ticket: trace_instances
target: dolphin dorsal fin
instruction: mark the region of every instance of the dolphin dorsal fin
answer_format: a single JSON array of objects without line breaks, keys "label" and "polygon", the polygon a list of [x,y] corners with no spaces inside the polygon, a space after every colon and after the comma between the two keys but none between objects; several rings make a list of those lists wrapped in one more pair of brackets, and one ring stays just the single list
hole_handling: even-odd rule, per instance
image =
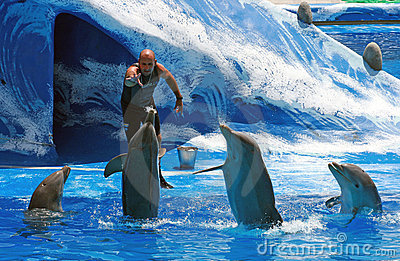
[{"label": "dolphin dorsal fin", "polygon": [[215,170],[222,169],[224,165],[224,164],[217,166],[202,170],[198,171],[197,171],[191,174],[197,174],[206,172]]},{"label": "dolphin dorsal fin", "polygon": [[341,201],[341,196],[335,196],[337,197],[333,197],[329,199],[325,202],[325,204],[328,208],[332,208],[334,206],[338,204],[339,204],[343,203]]},{"label": "dolphin dorsal fin", "polygon": [[127,153],[125,153],[117,156],[110,160],[106,166],[104,172],[104,177],[106,178],[110,176],[112,174],[117,172],[121,172],[123,170],[125,161],[126,161],[127,155]]}]

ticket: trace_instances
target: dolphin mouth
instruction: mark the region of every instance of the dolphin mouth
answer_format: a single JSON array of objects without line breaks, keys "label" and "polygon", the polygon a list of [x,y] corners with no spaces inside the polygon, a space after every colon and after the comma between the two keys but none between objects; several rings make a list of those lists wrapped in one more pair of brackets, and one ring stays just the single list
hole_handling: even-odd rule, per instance
[{"label": "dolphin mouth", "polygon": [[64,185],[69,176],[71,169],[70,167],[66,166],[65,165],[62,169],[62,171],[64,175]]},{"label": "dolphin mouth", "polygon": [[144,123],[150,122],[154,127],[155,124],[155,119],[156,111],[153,109],[149,109],[148,113],[145,119]]},{"label": "dolphin mouth", "polygon": [[220,127],[220,129],[223,135],[227,141],[228,141],[228,140],[232,134],[233,130],[231,128],[224,124],[221,124]]},{"label": "dolphin mouth", "polygon": [[232,137],[232,134],[233,130],[231,128],[224,124],[220,124],[220,129],[225,139],[227,144],[228,150],[229,151],[230,142]]},{"label": "dolphin mouth", "polygon": [[329,163],[328,166],[331,172],[338,182],[340,183],[339,179],[337,178],[341,177],[345,180],[346,180],[350,183],[352,183],[350,179],[344,174],[344,168],[339,164],[335,162],[331,162],[333,163]]},{"label": "dolphin mouth", "polygon": [[226,125],[224,124],[220,124],[220,128],[222,132],[222,133],[227,132],[232,132],[232,129]]}]

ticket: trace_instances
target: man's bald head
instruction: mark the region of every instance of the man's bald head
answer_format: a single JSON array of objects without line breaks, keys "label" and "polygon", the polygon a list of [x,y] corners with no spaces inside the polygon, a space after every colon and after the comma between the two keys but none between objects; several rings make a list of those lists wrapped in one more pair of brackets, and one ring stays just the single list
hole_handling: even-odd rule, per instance
[{"label": "man's bald head", "polygon": [[156,63],[155,55],[153,51],[149,49],[143,49],[145,50],[141,51],[139,58],[139,67],[141,72],[144,76],[148,76],[151,75],[155,67]]},{"label": "man's bald head", "polygon": [[143,52],[142,50],[139,56],[139,61],[142,58],[146,58],[150,59],[155,60],[155,54],[152,50],[148,49],[144,49]]}]

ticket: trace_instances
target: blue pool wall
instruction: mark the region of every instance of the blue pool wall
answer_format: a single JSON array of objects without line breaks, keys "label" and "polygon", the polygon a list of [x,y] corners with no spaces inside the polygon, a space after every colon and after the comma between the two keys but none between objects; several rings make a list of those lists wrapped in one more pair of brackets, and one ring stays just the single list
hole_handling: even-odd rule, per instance
[{"label": "blue pool wall", "polygon": [[[162,60],[169,67],[175,64],[180,65],[173,71],[178,77],[185,100],[185,114],[182,118],[172,112],[175,99],[169,88],[157,105],[163,125],[172,124],[174,130],[179,126],[179,131],[173,131],[171,140],[164,136],[163,143],[169,148],[173,148],[194,136],[217,130],[219,122],[230,121],[248,124],[256,124],[262,120],[271,133],[285,138],[315,130],[345,130],[362,129],[366,131],[376,129],[376,124],[367,117],[346,117],[342,115],[328,115],[311,108],[305,108],[300,104],[271,99],[262,93],[263,86],[258,86],[251,98],[244,96],[237,88],[248,87],[251,82],[242,61],[226,54],[224,65],[217,64],[215,57],[191,46],[181,47],[149,34],[126,27],[101,9],[83,1],[70,1],[66,4],[61,1],[39,0],[25,1],[5,0],[0,5],[1,33],[3,37],[0,43],[1,56],[0,67],[1,92],[0,105],[0,165],[47,165],[74,162],[92,162],[105,161],[126,150],[127,144],[122,125],[120,107],[120,97],[123,77],[127,67],[137,60],[137,55],[143,48],[150,48],[163,55]],[[259,24],[258,30],[268,36],[271,27],[287,26],[295,36],[288,37],[285,30],[279,38],[271,39],[271,45],[287,41],[288,49],[277,50],[284,57],[288,53],[298,57],[300,62],[307,62],[302,52],[298,55],[298,47],[308,44],[308,39],[298,37],[321,37],[320,32],[307,31],[304,36],[295,30],[293,25],[281,25],[264,17],[266,11],[234,1],[223,1],[216,3],[217,10],[228,6],[237,13],[237,21],[250,14],[256,21],[263,20],[266,24]],[[319,46],[310,46],[305,52],[307,58],[313,57],[321,68],[337,65],[337,70],[347,72],[351,62],[334,54],[332,61],[319,53]],[[355,78],[363,79],[366,85],[374,85],[375,81],[357,68],[351,71]],[[209,12],[193,14],[209,26],[213,26],[213,22],[209,21]],[[340,88],[346,89],[357,94],[358,90],[353,90],[339,82],[333,82]],[[204,10],[201,4],[187,1],[196,10]],[[323,45],[331,39],[321,38],[318,44]],[[392,94],[397,94],[397,90],[387,90]],[[253,36],[249,35],[246,40],[253,41]],[[390,77],[389,86],[395,82]],[[300,41],[293,44],[293,39]],[[305,69],[314,70],[313,66]],[[285,129],[279,126],[290,126]],[[388,79],[384,74],[382,79]]]},{"label": "blue pool wall", "polygon": [[[123,128],[120,101],[123,77],[128,66],[137,61],[137,56],[143,48],[162,48],[178,52],[176,47],[167,45],[161,40],[140,32],[127,32],[126,28],[98,9],[79,1],[70,1],[65,5],[46,0],[30,1],[5,0],[0,6],[0,16],[2,20],[0,32],[4,36],[0,44],[1,55],[0,74],[3,96],[6,101],[0,103],[0,165],[45,165],[69,163],[106,161],[127,150],[127,143]],[[201,94],[193,93],[192,101],[197,109],[187,112],[184,118],[173,115],[173,101],[169,105],[157,107],[163,123],[173,122],[178,125],[190,124],[201,132],[213,131],[217,126],[218,121],[208,113]],[[84,75],[99,73],[103,74],[90,84],[86,83],[79,89],[71,85]],[[173,140],[167,145],[168,149],[175,147],[183,142]],[[130,42],[126,35],[134,35],[135,43]],[[225,82],[220,74],[212,80]],[[107,23],[107,28],[99,24],[100,20]],[[106,67],[91,69],[90,65]],[[71,74],[75,79],[67,79]],[[113,67],[111,72],[106,70]]]},{"label": "blue pool wall", "polygon": [[[87,122],[78,118],[73,126],[62,126],[64,121],[73,114],[80,114],[85,111],[94,110],[113,111],[116,115],[121,114],[117,105],[103,102],[91,96],[84,104],[75,106],[68,101],[70,86],[57,78],[54,73],[55,64],[61,63],[63,67],[83,73],[87,73],[88,69],[81,66],[81,58],[93,59],[102,63],[121,64],[128,64],[137,61],[136,57],[127,49],[115,35],[101,27],[91,18],[77,9],[65,10],[52,8],[51,4],[47,5],[39,4],[28,4],[22,1],[5,1],[0,7],[0,16],[3,20],[1,28],[3,39],[0,46],[2,51],[1,73],[2,87],[8,95],[17,101],[18,111],[2,105],[0,121],[0,164],[7,165],[31,165],[54,164],[59,161],[74,161],[74,156],[81,157],[82,161],[108,158],[121,152],[120,141],[110,135],[121,126],[119,118],[112,120],[115,122]],[[24,118],[40,124],[38,132],[29,134],[26,128]],[[108,86],[118,92],[122,86]],[[122,75],[108,75],[120,79]],[[107,91],[98,90],[103,95],[107,95]],[[71,106],[68,111],[62,109],[66,106]],[[93,85],[99,84],[93,81]],[[23,147],[29,147],[28,151]]]},{"label": "blue pool wall", "polygon": [[[70,90],[74,87],[63,81],[62,75],[54,74],[53,83],[54,102],[53,113],[53,141],[56,146],[57,155],[64,161],[74,161],[77,157],[84,158],[88,155],[95,154],[87,160],[105,159],[109,158],[120,153],[123,140],[119,140],[113,137],[113,133],[119,130],[121,123],[117,120],[122,118],[121,111],[117,104],[108,102],[100,96],[108,94],[99,88],[98,89],[99,94],[95,93],[90,97],[88,97],[85,103],[75,104],[70,104],[66,97],[69,97]],[[54,48],[54,64],[62,65],[64,67],[60,74],[67,68],[73,68],[72,70],[82,73],[89,73],[89,69],[84,67],[81,62],[82,57],[94,60],[102,64],[111,64],[118,65],[122,63],[127,65],[137,61],[136,57],[128,51],[125,47],[92,24],[87,22],[71,14],[61,13],[56,18],[55,23]],[[78,122],[71,126],[64,126],[64,123],[71,113],[77,115],[81,115],[90,110],[97,111],[111,111],[117,118],[112,121],[105,122],[99,121],[88,122],[87,120],[78,118]],[[114,86],[107,86],[116,93],[121,89],[121,83]],[[113,77],[121,80],[121,75],[115,75],[109,74],[108,77]],[[69,106],[69,110],[65,110],[65,106]],[[94,87],[98,82],[91,83]]]}]

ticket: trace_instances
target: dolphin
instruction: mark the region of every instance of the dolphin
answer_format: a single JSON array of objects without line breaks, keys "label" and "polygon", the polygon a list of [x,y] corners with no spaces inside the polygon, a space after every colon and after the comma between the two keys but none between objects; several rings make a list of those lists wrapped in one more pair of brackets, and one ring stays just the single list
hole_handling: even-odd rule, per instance
[{"label": "dolphin", "polygon": [[223,173],[228,197],[232,212],[237,222],[247,225],[265,226],[270,227],[281,224],[282,218],[275,206],[275,199],[272,184],[266,167],[263,161],[260,148],[254,139],[243,133],[235,131],[225,125],[219,125],[227,144],[227,158],[223,165],[200,171],[194,172],[195,174],[218,169],[222,169]]},{"label": "dolphin", "polygon": [[376,187],[373,181],[366,172],[356,165],[352,164],[340,164],[333,162],[328,164],[329,169],[337,181],[341,189],[341,195],[332,198],[326,201],[325,205],[329,208],[341,203],[340,213],[351,213],[355,214],[365,207],[372,209],[375,212],[382,212],[382,203]]},{"label": "dolphin", "polygon": [[122,171],[122,193],[123,211],[124,215],[128,215],[140,219],[157,217],[160,197],[160,185],[158,159],[159,147],[154,126],[153,127],[156,110],[150,110],[144,123],[131,139],[128,145],[128,153],[122,154],[114,158],[106,165],[104,173],[105,178],[109,177],[113,173]]},{"label": "dolphin", "polygon": [[50,175],[42,181],[33,193],[29,205],[28,210],[39,208],[44,208],[52,211],[56,211],[61,212],[63,211],[61,203],[64,189],[64,185],[69,175],[71,168],[65,165],[62,169],[55,172]]}]

